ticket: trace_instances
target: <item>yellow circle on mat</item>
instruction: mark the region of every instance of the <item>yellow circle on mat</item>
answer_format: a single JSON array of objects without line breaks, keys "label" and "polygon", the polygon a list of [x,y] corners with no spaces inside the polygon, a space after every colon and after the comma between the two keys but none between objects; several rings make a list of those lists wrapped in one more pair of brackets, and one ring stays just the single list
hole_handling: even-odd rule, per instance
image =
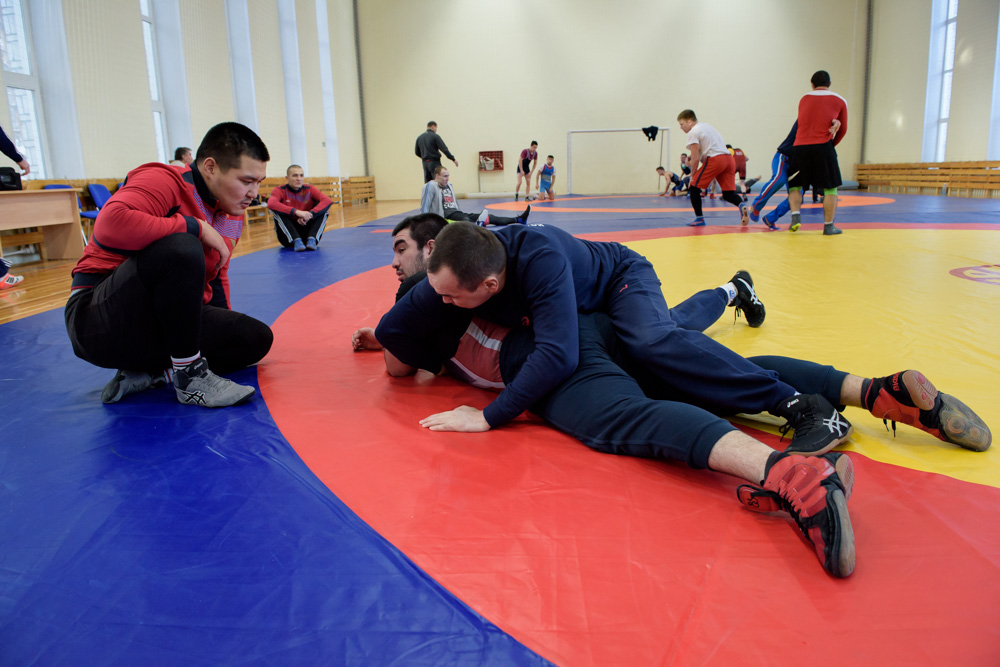
[{"label": "yellow circle on mat", "polygon": [[[983,269],[1000,261],[1000,232],[935,228],[887,230],[846,229],[844,234],[827,238],[817,231],[675,237],[626,244],[647,257],[656,267],[668,304],[673,305],[699,290],[726,284],[737,269],[749,270],[766,311],[766,322],[758,329],[749,328],[741,317],[734,325],[732,309],[705,333],[744,356],[771,354],[810,360],[866,377],[881,376],[911,368],[923,372],[939,390],[956,396],[979,414],[995,433],[1000,421],[1000,282],[988,278],[998,267]],[[883,462],[946,475],[966,481],[1000,487],[1000,452],[997,445],[982,453],[966,451],[907,425],[897,425],[896,436],[866,410],[849,407],[844,413],[856,429],[847,449]],[[780,420],[764,416],[755,426],[775,432]],[[964,277],[950,273],[970,268]]]}]

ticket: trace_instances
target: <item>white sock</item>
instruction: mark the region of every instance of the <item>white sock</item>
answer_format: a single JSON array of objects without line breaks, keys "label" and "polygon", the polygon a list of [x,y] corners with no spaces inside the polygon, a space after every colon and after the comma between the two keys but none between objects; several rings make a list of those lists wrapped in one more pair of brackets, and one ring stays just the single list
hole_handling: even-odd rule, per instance
[{"label": "white sock", "polygon": [[728,300],[727,305],[731,305],[737,296],[738,292],[736,287],[733,282],[729,282],[726,284],[719,287],[726,291],[728,296]]},{"label": "white sock", "polygon": [[192,356],[184,358],[175,358],[171,356],[172,369],[175,371],[187,369],[190,365],[198,361],[201,357],[200,352]]}]

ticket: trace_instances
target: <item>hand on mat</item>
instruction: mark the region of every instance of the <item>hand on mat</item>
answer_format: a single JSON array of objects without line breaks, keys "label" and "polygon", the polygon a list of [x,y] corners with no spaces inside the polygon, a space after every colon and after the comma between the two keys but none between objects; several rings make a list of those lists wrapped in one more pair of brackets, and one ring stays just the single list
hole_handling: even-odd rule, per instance
[{"label": "hand on mat", "polygon": [[383,349],[381,344],[376,340],[374,329],[366,327],[356,330],[352,335],[352,346],[354,351],[367,350],[379,350]]},{"label": "hand on mat", "polygon": [[483,411],[470,406],[461,406],[453,410],[432,415],[420,421],[420,425],[433,431],[480,432],[490,431],[490,427],[483,415]]},{"label": "hand on mat", "polygon": [[203,245],[214,250],[219,254],[220,258],[218,262],[211,272],[212,277],[216,276],[229,259],[231,252],[230,248],[223,237],[210,225],[205,220],[199,220],[201,228],[201,241]]}]

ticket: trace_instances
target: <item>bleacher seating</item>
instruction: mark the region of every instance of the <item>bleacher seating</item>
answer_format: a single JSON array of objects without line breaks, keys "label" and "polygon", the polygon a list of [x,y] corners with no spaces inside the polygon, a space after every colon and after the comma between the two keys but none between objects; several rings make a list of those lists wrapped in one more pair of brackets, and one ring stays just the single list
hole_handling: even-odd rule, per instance
[{"label": "bleacher seating", "polygon": [[343,198],[344,206],[350,206],[356,203],[365,203],[376,198],[375,191],[375,180],[373,176],[366,177],[353,177],[342,180]]},{"label": "bleacher seating", "polygon": [[883,192],[905,194],[928,194],[977,198],[1000,198],[1000,161],[972,161],[968,162],[865,164],[856,165],[856,173],[859,186],[871,192]]}]

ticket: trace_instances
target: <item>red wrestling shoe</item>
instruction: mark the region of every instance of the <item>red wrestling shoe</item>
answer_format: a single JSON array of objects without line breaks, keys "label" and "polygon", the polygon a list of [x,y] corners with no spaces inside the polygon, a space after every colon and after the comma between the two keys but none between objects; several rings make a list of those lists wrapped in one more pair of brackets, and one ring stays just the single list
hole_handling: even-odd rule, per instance
[{"label": "red wrestling shoe", "polygon": [[830,575],[841,578],[849,576],[854,570],[856,558],[853,531],[846,503],[853,489],[854,477],[853,464],[847,455],[837,452],[811,457],[774,452],[769,457],[762,486],[742,485],[737,489],[738,498],[743,505],[754,511],[761,512],[787,511],[792,517],[804,536],[813,546],[817,557]]},{"label": "red wrestling shoe", "polygon": [[990,429],[978,415],[962,402],[953,396],[939,392],[923,374],[914,370],[907,370],[893,375],[866,381],[862,391],[862,404],[874,415],[885,423],[892,422],[892,429],[895,434],[895,424],[899,422],[913,426],[929,433],[939,439],[973,451],[984,451],[990,447],[992,438]]}]

